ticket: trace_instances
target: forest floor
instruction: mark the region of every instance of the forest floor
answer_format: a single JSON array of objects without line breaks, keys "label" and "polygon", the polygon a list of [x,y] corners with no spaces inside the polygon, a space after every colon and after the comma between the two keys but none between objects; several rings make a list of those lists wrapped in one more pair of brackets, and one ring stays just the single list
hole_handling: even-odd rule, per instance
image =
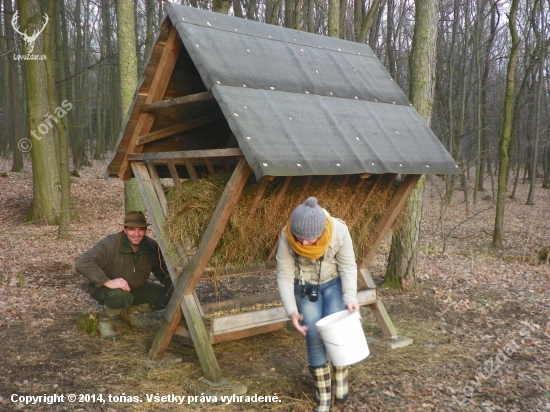
[{"label": "forest floor", "polygon": [[[97,334],[77,333],[76,320],[84,312],[98,312],[100,307],[83,289],[84,279],[74,271],[74,263],[78,256],[106,235],[119,231],[123,215],[123,184],[117,179],[103,180],[105,162],[96,162],[73,179],[72,194],[75,214],[69,239],[57,239],[57,227],[24,223],[32,201],[32,173],[10,173],[8,161],[0,160],[0,410],[38,411],[148,411],[188,409],[210,411],[304,411],[312,409],[314,396],[302,337],[289,326],[276,332],[215,345],[214,349],[224,377],[247,386],[247,396],[277,396],[278,402],[247,399],[230,403],[210,402],[203,397],[188,405],[189,390],[202,375],[194,349],[184,345],[178,337],[173,338],[167,351],[183,359],[179,363],[156,366],[146,363],[148,351],[158,329],[161,313],[143,315],[149,327],[139,331],[117,322],[116,327],[122,338],[116,342],[103,341]],[[426,181],[420,255],[417,267],[418,289],[407,292],[383,287],[378,291],[399,334],[415,339],[413,345],[394,350],[371,345],[369,358],[350,367],[350,400],[334,411],[550,411],[550,266],[536,256],[539,250],[550,247],[550,190],[542,189],[537,181],[534,206],[525,206],[529,184],[519,184],[516,200],[506,199],[504,251],[490,249],[495,210],[491,200],[479,200],[466,215],[462,192],[456,192],[451,205],[443,210],[440,202],[445,183],[435,177]],[[389,247],[389,237],[382,245],[369,269],[377,283],[381,283]],[[364,329],[370,337],[381,333],[369,309],[362,308]],[[25,396],[49,396],[64,395],[63,402],[48,404],[53,398],[35,398],[36,404],[25,404]],[[172,398],[150,398],[154,396],[187,396],[181,406]],[[487,178],[481,197],[489,195],[491,181]],[[82,395],[71,403],[68,394]],[[101,393],[105,402],[96,402]]]}]

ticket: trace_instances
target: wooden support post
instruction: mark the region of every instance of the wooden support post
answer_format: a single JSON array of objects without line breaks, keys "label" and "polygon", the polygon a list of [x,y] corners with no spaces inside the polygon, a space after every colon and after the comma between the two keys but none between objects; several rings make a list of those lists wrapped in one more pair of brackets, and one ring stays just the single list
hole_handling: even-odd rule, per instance
[{"label": "wooden support post", "polygon": [[155,166],[152,160],[146,161],[148,171],[160,204],[162,209],[164,218],[166,218],[168,214],[168,206],[166,197]]},{"label": "wooden support post", "polygon": [[347,215],[355,202],[355,200],[361,189],[365,183],[366,179],[360,179],[359,183],[358,183],[352,196],[348,199],[348,203],[345,208],[340,217],[342,220],[346,220]]},{"label": "wooden support post", "polygon": [[[231,178],[227,184],[194,256],[188,266],[184,270],[174,288],[174,292],[163,315],[167,321],[155,339],[161,344],[155,345],[155,350],[159,353],[165,350],[181,318],[182,310],[189,330],[194,342],[206,378],[214,382],[219,381],[218,368],[208,334],[200,316],[200,309],[196,301],[192,296],[194,289],[211,257],[219,240],[236,205],[248,178],[252,171],[243,156],[241,158]],[[155,358],[156,354],[151,352],[149,356]]]},{"label": "wooden support post", "polygon": [[175,106],[181,106],[194,104],[209,101],[213,101],[215,99],[211,91],[207,91],[205,92],[189,95],[168,99],[163,100],[153,103],[142,106],[141,111],[145,112],[158,110]]},{"label": "wooden support post", "polygon": [[[383,238],[391,226],[397,216],[405,204],[409,196],[419,179],[421,175],[407,175],[404,179],[394,195],[387,208],[386,212],[371,235],[371,239],[365,244],[371,244],[370,248],[365,247],[361,257],[357,260],[358,272],[358,284],[359,288],[373,288],[375,285],[366,268],[372,259]],[[384,335],[389,338],[395,338],[397,334],[396,330],[381,300],[377,299],[376,305],[371,306],[378,323]]]},{"label": "wooden support post", "polygon": [[319,198],[323,197],[322,196],[325,192],[332,178],[332,175],[328,175],[325,181],[325,182],[322,187],[318,195],[316,196]]},{"label": "wooden support post", "polygon": [[206,158],[204,158],[204,161],[207,167],[208,171],[211,176],[214,176],[216,174],[211,162],[210,159]]},{"label": "wooden support post", "polygon": [[[285,181],[281,189],[278,194],[273,206],[273,212],[275,212],[279,206],[290,184],[293,177],[289,176],[285,178]],[[268,261],[272,258],[276,251],[278,247],[279,240],[279,236],[278,236],[273,246],[267,259]],[[253,253],[256,254],[259,246],[263,240],[263,235],[262,238],[258,241],[258,245]]]},{"label": "wooden support post", "polygon": [[303,186],[302,189],[304,192],[305,193],[309,187],[313,178],[313,175],[309,175],[306,180],[306,181]]},{"label": "wooden support post", "polygon": [[175,165],[172,159],[168,159],[167,162],[167,166],[169,170],[171,176],[176,190],[181,191],[182,187],[180,179]]},{"label": "wooden support post", "polygon": [[189,175],[192,182],[195,183],[199,180],[196,172],[192,163],[191,159],[185,159],[184,162]]},{"label": "wooden support post", "polygon": [[205,378],[213,382],[220,382],[222,379],[222,374],[216,359],[215,354],[210,339],[203,322],[200,310],[192,294],[183,295],[183,300],[181,304],[181,308],[184,316],[187,321],[187,326],[194,344]]},{"label": "wooden support post", "polygon": [[[132,162],[131,166],[143,199],[160,247],[173,283],[175,284],[178,278],[176,271],[176,267],[181,260],[176,248],[171,241],[164,230],[165,220],[161,204],[156,194],[152,180],[148,172],[146,165]],[[162,322],[161,327],[154,341],[149,354],[149,359],[161,359],[169,343],[171,338],[181,319],[181,310],[174,318],[174,323]]]},{"label": "wooden support post", "polygon": [[369,240],[365,244],[371,247],[365,246],[362,251],[361,255],[357,261],[359,270],[360,269],[366,268],[372,259],[378,247],[397,216],[406,202],[409,196],[419,179],[421,175],[406,175],[393,197],[388,206],[386,212],[373,231]]},{"label": "wooden support post", "polygon": [[377,299],[376,304],[371,306],[371,308],[384,336],[389,338],[393,338],[397,337],[397,333],[396,329],[387,312],[383,304],[381,299]]},{"label": "wooden support post", "polygon": [[354,216],[348,225],[350,231],[352,230],[359,218],[363,213],[369,201],[376,189],[379,183],[383,176],[383,174],[380,174],[374,183],[369,190],[366,197],[361,205],[354,215]]},{"label": "wooden support post", "polygon": [[[250,224],[253,218],[265,191],[269,183],[274,178],[271,176],[264,176],[257,190],[248,214],[242,228],[243,234]],[[237,251],[239,244],[235,243],[226,260],[226,264],[229,264],[235,255]]]},{"label": "wooden support post", "polygon": [[222,113],[215,113],[215,114],[206,116],[188,121],[184,123],[172,126],[159,130],[141,135],[137,139],[136,145],[141,145],[165,138],[185,131],[191,130],[198,127],[225,119]]}]

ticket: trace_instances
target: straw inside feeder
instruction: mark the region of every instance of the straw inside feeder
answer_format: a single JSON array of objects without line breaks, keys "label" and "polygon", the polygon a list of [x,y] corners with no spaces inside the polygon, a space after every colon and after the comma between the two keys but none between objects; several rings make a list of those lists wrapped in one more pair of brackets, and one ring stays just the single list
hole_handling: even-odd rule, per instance
[{"label": "straw inside feeder", "polygon": [[[336,176],[327,181],[327,176],[314,176],[304,192],[304,187],[307,177],[296,177],[292,179],[282,198],[278,199],[284,184],[285,178],[280,176],[269,183],[251,220],[247,220],[253,202],[260,187],[259,183],[248,182],[210,261],[210,267],[219,268],[231,265],[237,268],[243,268],[253,264],[266,263],[270,254],[277,243],[282,227],[286,224],[293,209],[309,196],[317,196],[320,205],[334,217],[340,218],[348,224],[354,244],[355,254],[360,253],[367,242],[376,224],[383,214],[395,191],[395,183],[388,187],[390,176],[384,176],[376,187],[364,209],[360,210],[377,177],[373,176],[358,188],[361,181],[359,176]],[[184,184],[181,191],[171,191],[168,196],[169,212],[166,221],[166,230],[175,245],[181,246],[191,255],[199,244],[230,176],[226,174],[204,178],[193,184]],[[275,264],[274,255],[268,263]]]}]

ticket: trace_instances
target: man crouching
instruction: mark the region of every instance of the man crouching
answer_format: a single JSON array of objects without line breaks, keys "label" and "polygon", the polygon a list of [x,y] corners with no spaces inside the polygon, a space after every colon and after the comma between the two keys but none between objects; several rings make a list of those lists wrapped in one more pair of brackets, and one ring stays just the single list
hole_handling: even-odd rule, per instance
[{"label": "man crouching", "polygon": [[[98,331],[103,338],[111,340],[118,340],[118,335],[113,329],[113,318],[118,315],[123,322],[135,327],[143,327],[138,318],[138,314],[151,312],[165,308],[167,304],[172,291],[172,283],[157,242],[146,235],[148,224],[143,213],[139,211],[131,211],[126,214],[123,231],[109,235],[79,257],[75,265],[76,271],[84,276],[91,282],[90,292],[94,299],[104,306],[99,320]],[[151,271],[162,285],[148,281]]]}]

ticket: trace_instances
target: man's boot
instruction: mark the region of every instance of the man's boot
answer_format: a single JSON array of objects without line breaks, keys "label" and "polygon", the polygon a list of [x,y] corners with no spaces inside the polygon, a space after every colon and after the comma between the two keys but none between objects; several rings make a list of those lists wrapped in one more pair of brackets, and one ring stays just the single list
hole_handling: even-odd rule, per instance
[{"label": "man's boot", "polygon": [[335,366],[333,368],[334,381],[335,383],[334,388],[336,403],[341,404],[347,401],[349,396],[348,375],[348,366],[343,367]]},{"label": "man's boot", "polygon": [[121,309],[114,309],[104,306],[102,314],[100,316],[97,329],[100,334],[102,338],[110,340],[117,340],[119,336],[113,329],[113,318],[121,313]]},{"label": "man's boot", "polygon": [[153,310],[149,303],[145,303],[135,306],[131,306],[125,310],[120,313],[120,320],[129,325],[133,327],[144,328],[147,326],[141,323],[138,317],[139,314],[152,312]]},{"label": "man's boot", "polygon": [[315,412],[330,412],[331,396],[331,380],[330,367],[328,362],[323,366],[317,367],[313,367],[309,366],[310,373],[312,373],[313,381],[316,391],[317,407],[315,408]]}]

